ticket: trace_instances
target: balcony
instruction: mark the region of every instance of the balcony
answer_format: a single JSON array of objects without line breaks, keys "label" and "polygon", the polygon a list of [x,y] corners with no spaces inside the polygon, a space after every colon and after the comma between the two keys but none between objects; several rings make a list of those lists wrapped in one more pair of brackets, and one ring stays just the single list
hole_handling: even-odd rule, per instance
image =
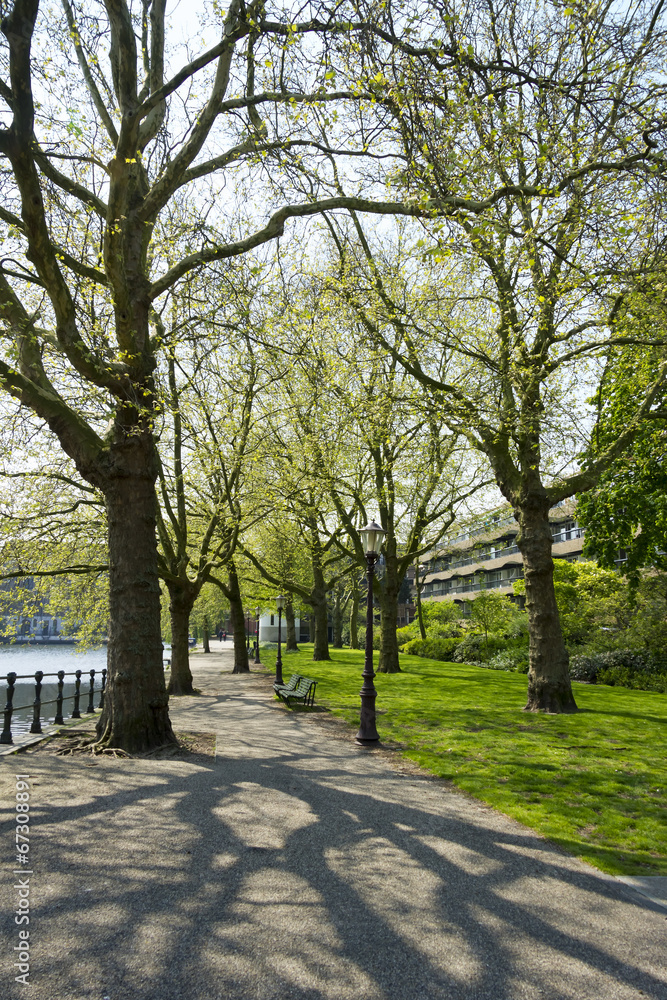
[{"label": "balcony", "polygon": [[578,526],[572,526],[556,531],[552,531],[552,541],[554,544],[584,537],[585,533],[585,529]]}]

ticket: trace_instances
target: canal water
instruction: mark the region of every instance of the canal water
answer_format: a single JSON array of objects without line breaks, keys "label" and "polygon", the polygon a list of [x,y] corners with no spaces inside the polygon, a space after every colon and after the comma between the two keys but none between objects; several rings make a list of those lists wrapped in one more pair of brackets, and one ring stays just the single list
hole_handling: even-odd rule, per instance
[{"label": "canal water", "polygon": [[76,646],[55,646],[1,645],[0,650],[0,709],[4,708],[7,698],[7,674],[14,671],[17,675],[13,703],[15,707],[12,717],[12,733],[14,737],[29,732],[32,721],[35,692],[34,673],[40,669],[46,675],[42,683],[41,696],[42,705],[41,718],[42,725],[53,723],[56,711],[55,701],[57,694],[57,672],[62,669],[68,674],[64,686],[63,718],[65,722],[71,717],[75,684],[69,675],[78,669],[82,670],[81,683],[80,711],[83,715],[87,706],[91,669],[95,670],[95,707],[99,705],[99,690],[101,683],[101,671],[106,667],[107,651],[106,646],[84,652],[77,652]]}]

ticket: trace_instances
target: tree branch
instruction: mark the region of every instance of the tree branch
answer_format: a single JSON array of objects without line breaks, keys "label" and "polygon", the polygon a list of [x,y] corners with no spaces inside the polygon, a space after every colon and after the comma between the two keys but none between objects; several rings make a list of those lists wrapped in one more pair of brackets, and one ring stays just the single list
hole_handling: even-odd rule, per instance
[{"label": "tree branch", "polygon": [[62,1],[71,37],[87,88],[97,112],[106,129],[108,135],[113,145],[117,145],[118,135],[115,125],[99,92],[86,58],[74,18],[73,12],[67,0]]}]

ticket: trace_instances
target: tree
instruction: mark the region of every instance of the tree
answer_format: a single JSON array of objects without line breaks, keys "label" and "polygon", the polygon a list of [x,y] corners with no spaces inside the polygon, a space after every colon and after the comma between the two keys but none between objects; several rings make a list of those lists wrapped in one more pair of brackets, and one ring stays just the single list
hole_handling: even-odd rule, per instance
[{"label": "tree", "polygon": [[211,652],[206,647],[206,638],[216,634],[217,630],[224,622],[229,610],[228,603],[222,594],[220,588],[211,583],[207,583],[203,586],[191,612],[190,621],[193,628],[201,635],[204,642],[204,652]]},{"label": "tree", "polygon": [[[667,600],[667,574],[660,572],[643,573],[633,586],[616,571],[601,567],[592,561],[569,563],[559,558],[556,562],[554,573],[555,589],[564,634],[572,652],[582,650],[586,653],[619,650],[648,650],[657,661],[663,661],[667,632],[667,618],[665,611]],[[523,593],[523,581],[518,581],[513,585],[516,593]]]},{"label": "tree", "polygon": [[[487,457],[521,528],[517,540],[524,561],[530,633],[530,662],[527,710],[576,711],[554,590],[548,510],[559,501],[590,487],[630,443],[661,394],[667,368],[662,360],[625,420],[624,429],[583,469],[573,468],[572,454],[584,449],[591,416],[580,403],[581,382],[596,383],[601,356],[625,342],[663,345],[662,331],[625,332],[621,310],[632,276],[654,261],[663,244],[662,199],[664,156],[653,137],[666,121],[664,83],[655,76],[665,41],[665,20],[661,2],[626,10],[573,3],[566,10],[535,3],[492,4],[456,9],[445,3],[432,12],[434,30],[416,54],[376,40],[369,45],[365,79],[376,78],[386,146],[396,142],[404,164],[386,179],[395,193],[433,210],[413,244],[405,284],[398,290],[386,277],[377,243],[353,214],[357,243],[344,245],[346,277],[340,294],[374,330],[375,339],[422,385],[430,388],[439,417]],[[449,57],[455,45],[463,56],[457,61]],[[457,206],[447,217],[442,205]]]},{"label": "tree", "polygon": [[[364,311],[361,324],[354,310],[343,310],[331,294],[329,277],[325,274],[312,307],[314,332],[309,332],[308,343],[299,342],[298,361],[311,397],[307,408],[301,407],[297,417],[309,439],[315,471],[327,489],[344,532],[337,537],[338,547],[360,568],[366,564],[359,528],[369,521],[374,507],[384,532],[381,569],[374,575],[374,589],[381,611],[381,640],[378,672],[391,673],[400,672],[397,637],[399,595],[409,567],[417,559],[433,549],[455,519],[459,507],[485,484],[483,468],[461,434],[451,433],[431,406],[430,393],[405,372],[394,353],[376,349],[375,319]],[[338,462],[322,445],[333,417],[339,429],[346,429]],[[331,219],[328,227],[343,263],[346,255],[345,240]],[[394,271],[400,281],[400,262],[395,259],[388,261],[389,281]],[[364,342],[369,331],[373,341],[368,348]]]},{"label": "tree", "polygon": [[[602,474],[594,487],[579,496],[577,502],[577,517],[586,530],[584,551],[597,559],[603,567],[620,570],[636,589],[644,567],[667,571],[667,386],[657,398],[652,418],[641,427],[628,452],[615,460]],[[598,416],[595,430],[584,458],[584,464],[593,461],[623,430],[629,405],[636,405],[661,360],[661,352],[629,346],[609,352],[601,384],[593,400]],[[646,307],[656,303],[635,296],[629,303],[625,318],[628,326],[637,327],[667,328],[664,295],[659,300],[660,309]]]},{"label": "tree", "polygon": [[243,568],[243,578],[252,600],[261,609],[273,609],[277,591],[287,596],[285,607],[285,652],[297,652],[296,620],[297,612],[301,617],[305,605],[292,589],[294,583],[308,590],[312,584],[310,563],[300,534],[289,521],[279,518],[273,519],[274,512],[271,504],[267,518],[256,524],[252,531],[246,534],[245,542],[257,556],[262,567],[276,583],[270,586],[263,572],[258,572],[254,563],[248,560]]},{"label": "tree", "polygon": [[420,565],[418,558],[415,562],[415,598],[417,614],[417,621],[421,638],[426,640],[426,628],[424,622],[424,607],[421,598],[421,593],[423,585],[419,575]]},{"label": "tree", "polygon": [[484,633],[486,646],[488,647],[488,638],[489,632],[500,632],[509,625],[516,612],[509,599],[493,590],[482,590],[470,605],[471,611],[471,617],[482,629]]},{"label": "tree", "polygon": [[42,470],[43,456],[52,452],[53,440],[34,420],[26,420],[23,413],[11,414],[5,405],[0,445],[3,455],[0,471],[0,579],[6,583],[0,587],[0,614],[14,618],[33,618],[47,611],[64,619],[68,634],[76,634],[79,644],[97,644],[108,632],[108,563],[106,547],[106,525],[103,499],[97,490],[81,481],[69,462],[56,456],[47,471]]},{"label": "tree", "polygon": [[[328,83],[328,54],[314,39],[351,22],[294,25],[286,12],[272,23],[265,18],[262,3],[233,0],[220,25],[220,39],[165,80],[168,25],[165,0],[142,5],[139,13],[124,0],[107,0],[102,13],[87,11],[65,0],[60,24],[52,8],[40,10],[39,0],[16,0],[2,23],[0,155],[3,159],[1,209],[5,251],[0,278],[0,320],[4,347],[0,362],[1,387],[47,423],[84,480],[103,493],[108,523],[110,618],[107,697],[98,728],[98,744],[135,752],[173,740],[162,668],[154,490],[158,469],[154,427],[159,411],[154,375],[160,344],[151,334],[152,312],[178,283],[213,261],[236,257],[281,235],[288,219],[318,213],[320,203],[270,205],[268,219],[234,218],[229,200],[222,208],[223,170],[229,185],[245,167],[261,174],[265,157],[281,157],[293,142],[306,156],[309,138],[288,136],[300,106],[360,98],[354,91],[334,92]],[[184,239],[180,221],[171,226],[170,203],[185,189],[197,215]],[[227,214],[225,239],[210,239],[205,217],[216,208]],[[168,266],[161,246],[172,252],[176,242],[182,251],[177,262]],[[258,110],[269,103],[277,114],[262,120]],[[301,39],[307,39],[307,59],[296,59]],[[263,76],[266,89],[255,91],[255,78]],[[62,115],[63,106],[85,110]],[[41,58],[31,51],[36,40]],[[65,38],[71,51],[60,50]]]},{"label": "tree", "polygon": [[627,597],[627,587],[622,579],[616,572],[599,567],[595,562],[586,561],[571,563],[561,560],[556,560],[554,572],[555,591],[565,638],[570,646],[598,644],[604,648],[611,645],[609,636],[613,637],[627,625],[629,608]]},{"label": "tree", "polygon": [[[335,512],[322,475],[323,450],[330,462],[337,463],[343,431],[332,412],[317,407],[320,401],[305,393],[296,363],[300,353],[296,343],[289,352],[281,348],[280,313],[283,306],[273,304],[272,343],[266,350],[276,374],[271,394],[264,397],[263,427],[265,446],[263,466],[264,490],[272,511],[267,519],[268,531],[259,533],[244,542],[243,551],[262,577],[276,589],[289,591],[301,604],[310,607],[314,634],[313,659],[330,659],[328,637],[328,595],[350,571],[349,561],[343,560],[336,544],[339,529],[333,527]],[[302,571],[301,560],[284,558],[291,545],[306,555],[309,563],[307,577]],[[313,435],[314,424],[321,418],[328,425],[323,441],[315,443]],[[274,540],[280,540],[277,549]]]},{"label": "tree", "polygon": [[261,549],[251,548],[246,542],[242,547],[244,553],[263,578],[279,591],[286,590],[303,605],[307,605],[311,609],[314,628],[313,660],[330,660],[328,637],[328,609],[327,596],[337,585],[341,578],[349,573],[349,565],[341,566],[341,555],[335,545],[335,537],[321,521],[321,516],[312,493],[307,493],[292,498],[294,518],[292,524],[298,539],[298,544],[308,556],[310,564],[309,579],[307,583],[293,577],[287,579],[273,570],[270,562],[264,559]]},{"label": "tree", "polygon": [[422,605],[422,613],[425,630],[422,634],[420,625],[420,638],[426,638],[426,634],[440,636],[458,635],[458,624],[462,618],[462,607],[454,601],[449,599],[436,601],[425,601]]},{"label": "tree", "polygon": [[[463,438],[450,433],[431,408],[429,391],[414,383],[394,357],[368,343],[367,330],[353,309],[341,307],[335,284],[332,292],[329,259],[324,255],[324,268],[314,269],[303,255],[291,272],[284,268],[284,289],[275,295],[272,349],[279,363],[289,368],[289,395],[280,410],[282,425],[272,424],[277,453],[289,454],[286,492],[292,497],[307,497],[307,482],[321,520],[323,536],[327,532],[348,563],[333,591],[334,643],[341,643],[343,595],[366,565],[359,528],[376,516],[385,530],[381,565],[373,581],[381,613],[380,672],[400,671],[396,638],[399,596],[411,561],[432,548],[451,524],[461,503],[483,485],[482,468]],[[335,219],[326,218],[327,231],[341,254],[343,238]],[[397,259],[389,265],[400,271]]]},{"label": "tree", "polygon": [[[38,0],[16,0],[4,25],[1,152],[6,163],[0,212],[8,249],[0,276],[0,313],[5,349],[0,361],[2,387],[47,422],[84,479],[103,493],[107,510],[110,564],[109,692],[98,733],[100,744],[140,750],[172,739],[161,660],[154,493],[157,465],[154,428],[159,406],[153,374],[161,345],[151,334],[151,317],[169,292],[198,268],[245,253],[282,235],[288,220],[339,208],[452,222],[487,263],[485,240],[517,233],[536,291],[531,319],[546,336],[500,353],[502,364],[523,375],[515,380],[525,421],[517,431],[524,470],[540,462],[530,414],[539,409],[545,344],[553,346],[554,303],[578,268],[560,269],[561,256],[572,258],[571,226],[584,219],[577,207],[594,195],[598,211],[584,220],[587,240],[615,252],[618,242],[605,239],[610,208],[619,226],[631,223],[615,206],[636,203],[641,185],[663,167],[652,136],[662,125],[660,74],[651,73],[662,41],[661,8],[629,14],[573,4],[566,15],[507,9],[429,7],[420,22],[390,3],[359,17],[356,8],[323,9],[302,23],[285,11],[270,20],[259,2],[232,1],[218,41],[165,82],[165,1],[157,0],[135,17],[125,0],[108,0],[100,18],[64,3],[64,23],[56,26],[52,10],[40,17]],[[502,485],[524,513],[530,608],[536,599],[530,707],[573,707],[562,654],[543,657],[540,649],[559,649],[543,514],[546,498],[542,479],[521,478],[500,445],[494,460]],[[262,218],[234,213],[220,193],[238,177],[261,176],[267,161],[283,168],[262,174],[303,179],[307,196],[298,204],[283,195],[255,199],[266,211]],[[169,207],[181,188],[198,209],[177,263],[168,265],[160,248],[176,242]],[[506,348],[513,340],[517,302],[516,266],[496,267]],[[391,183],[399,198],[388,202],[381,196],[382,128],[393,142]],[[561,229],[552,216],[533,237],[540,206],[548,203],[564,210]],[[527,172],[514,154],[526,136],[539,142]],[[469,407],[465,391],[455,385],[453,419],[467,422]],[[207,228],[207,213],[227,212],[224,242]],[[353,195],[342,190],[338,162],[354,162]],[[326,106],[344,101],[360,109],[358,117],[327,116]],[[62,116],[63,97],[74,107],[85,87],[86,114]],[[661,220],[646,200],[646,237],[651,239]],[[499,429],[485,421],[470,432],[489,443]],[[366,198],[358,195],[363,160],[370,164]],[[575,488],[592,481],[606,459],[601,456]],[[60,56],[61,39],[69,38],[77,63]],[[583,327],[576,322],[566,337],[573,351]],[[43,61],[30,61],[33,36],[40,41]],[[593,138],[587,146],[578,140],[587,126]],[[322,133],[333,119],[333,146]],[[338,73],[348,89],[334,89]]]},{"label": "tree", "polygon": [[[228,299],[223,310],[216,297],[201,289],[202,302],[195,312],[194,289],[190,287],[186,305],[173,300],[170,332],[166,331],[161,320],[156,321],[162,340],[170,345],[166,353],[165,419],[160,446],[158,536],[160,544],[158,569],[170,596],[172,651],[169,695],[193,693],[189,656],[189,618],[204,585],[228,566],[229,582],[217,581],[230,605],[236,650],[235,673],[249,669],[244,639],[242,657],[237,636],[244,615],[238,615],[235,572],[230,566],[241,530],[258,514],[253,506],[248,467],[253,451],[253,405],[261,380],[253,350],[242,334],[232,337],[247,321],[247,297],[239,295],[241,318],[235,314],[234,303]],[[228,342],[215,348],[201,342],[201,327],[207,325],[213,340],[224,317]],[[236,267],[236,280],[240,283],[243,276]]]}]

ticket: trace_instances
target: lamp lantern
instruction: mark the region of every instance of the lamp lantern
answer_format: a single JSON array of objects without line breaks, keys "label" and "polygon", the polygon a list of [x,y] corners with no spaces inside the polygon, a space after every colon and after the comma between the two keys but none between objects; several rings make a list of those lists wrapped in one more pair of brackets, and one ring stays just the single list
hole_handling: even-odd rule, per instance
[{"label": "lamp lantern", "polygon": [[375,521],[371,521],[364,527],[358,530],[360,535],[365,554],[367,557],[371,555],[377,556],[381,547],[386,532]]}]

